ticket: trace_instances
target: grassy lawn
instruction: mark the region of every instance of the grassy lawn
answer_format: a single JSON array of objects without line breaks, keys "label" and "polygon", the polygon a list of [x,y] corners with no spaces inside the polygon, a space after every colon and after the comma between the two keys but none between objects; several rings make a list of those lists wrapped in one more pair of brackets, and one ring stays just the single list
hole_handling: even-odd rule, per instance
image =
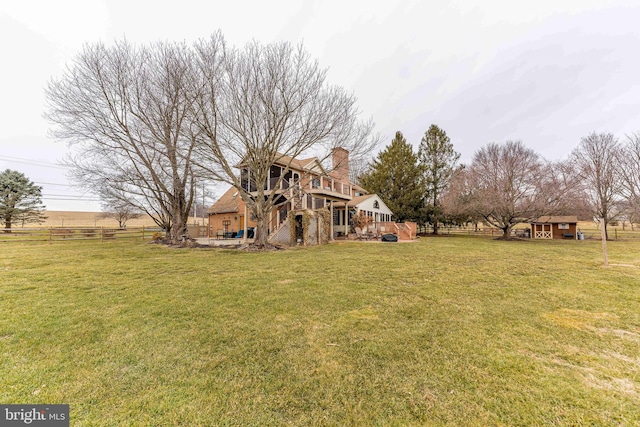
[{"label": "grassy lawn", "polygon": [[252,253],[214,249],[182,250],[131,241],[5,244],[0,249],[0,403],[69,403],[73,426],[148,426],[417,425],[514,426],[537,425],[636,425],[640,423],[640,241],[609,242],[610,267],[603,268],[600,241],[505,242],[475,237],[440,237],[407,244],[345,243],[268,253]]}]

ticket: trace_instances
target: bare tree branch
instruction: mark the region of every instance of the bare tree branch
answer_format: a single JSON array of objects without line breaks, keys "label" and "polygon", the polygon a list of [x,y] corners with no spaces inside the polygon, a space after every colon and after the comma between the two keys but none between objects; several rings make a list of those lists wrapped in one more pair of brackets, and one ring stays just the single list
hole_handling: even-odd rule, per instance
[{"label": "bare tree branch", "polygon": [[621,155],[619,159],[619,167],[618,171],[621,179],[621,192],[626,201],[626,211],[628,218],[631,223],[640,222],[640,131],[631,135],[627,135],[625,143],[621,150]]},{"label": "bare tree branch", "polygon": [[483,218],[485,222],[503,231],[503,238],[508,238],[514,225],[532,220],[541,216],[558,213],[565,208],[565,195],[571,191],[574,181],[562,179],[562,175],[557,173],[557,168],[544,161],[537,153],[527,147],[520,141],[508,141],[503,144],[491,143],[477,151],[467,172],[468,193],[467,202],[472,211]]},{"label": "bare tree branch", "polygon": [[174,242],[186,233],[186,223],[194,195],[192,154],[197,135],[193,133],[192,103],[199,88],[193,76],[193,52],[184,44],[160,43],[135,48],[123,40],[110,48],[102,44],[86,45],[61,78],[50,82],[46,91],[48,106],[46,117],[56,125],[52,134],[76,147],[76,154],[67,158],[66,163],[73,167],[72,178],[80,185],[98,194],[124,194],[131,205],[150,214],[159,225],[164,228]]},{"label": "bare tree branch", "polygon": [[607,226],[609,222],[617,216],[620,212],[617,206],[620,200],[622,187],[619,164],[621,157],[621,149],[617,139],[610,133],[599,133],[594,132],[582,138],[580,145],[572,153],[572,160],[575,164],[578,175],[581,179],[591,207],[593,215],[603,221],[606,239],[608,239]]},{"label": "bare tree branch", "polygon": [[[267,243],[267,214],[282,201],[275,193],[265,191],[264,184],[269,178],[270,166],[277,162],[286,166],[275,185],[280,185],[295,160],[305,155],[315,155],[323,165],[337,146],[348,150],[353,159],[365,155],[374,141],[371,137],[373,124],[359,122],[355,97],[338,87],[330,86],[326,83],[326,74],[301,46],[295,47],[287,43],[262,44],[251,42],[243,49],[227,48],[219,33],[210,38],[196,45],[204,90],[195,104],[200,135],[198,150],[198,165],[214,179],[226,182],[236,187],[256,218],[256,244],[261,247]],[[249,183],[243,183],[237,167],[247,171]],[[251,194],[254,187],[257,193]]]}]

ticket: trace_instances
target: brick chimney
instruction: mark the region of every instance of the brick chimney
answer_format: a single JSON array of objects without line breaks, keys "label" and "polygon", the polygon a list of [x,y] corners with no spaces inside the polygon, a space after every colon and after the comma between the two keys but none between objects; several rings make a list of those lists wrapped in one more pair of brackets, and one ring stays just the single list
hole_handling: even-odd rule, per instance
[{"label": "brick chimney", "polygon": [[332,164],[333,170],[331,175],[338,180],[345,183],[349,182],[349,151],[341,147],[333,148],[332,157]]}]

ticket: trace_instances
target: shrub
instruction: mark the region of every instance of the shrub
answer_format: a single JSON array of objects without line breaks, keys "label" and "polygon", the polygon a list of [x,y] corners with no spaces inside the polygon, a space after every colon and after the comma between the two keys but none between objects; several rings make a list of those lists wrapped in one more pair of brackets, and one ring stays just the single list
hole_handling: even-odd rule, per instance
[{"label": "shrub", "polygon": [[372,217],[365,215],[363,211],[359,211],[357,215],[353,216],[352,220],[351,218],[351,224],[353,228],[358,227],[364,230],[368,225],[372,223],[373,219]]}]

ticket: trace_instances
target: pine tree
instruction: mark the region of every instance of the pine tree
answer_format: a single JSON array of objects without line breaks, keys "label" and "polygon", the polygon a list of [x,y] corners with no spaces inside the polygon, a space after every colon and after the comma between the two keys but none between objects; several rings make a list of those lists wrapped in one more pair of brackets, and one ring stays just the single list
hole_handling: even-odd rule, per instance
[{"label": "pine tree", "polygon": [[438,224],[444,220],[444,214],[442,209],[441,198],[443,193],[456,170],[460,154],[455,151],[451,142],[445,131],[441,129],[436,125],[432,124],[427,131],[421,141],[418,152],[418,157],[419,163],[424,173],[424,197],[425,203],[424,208],[425,220],[433,226],[433,234],[438,234]]},{"label": "pine tree", "polygon": [[363,188],[372,193],[376,193],[393,212],[397,221],[401,222],[407,220],[417,220],[422,203],[422,176],[417,157],[413,150],[412,146],[408,144],[402,133],[398,131],[390,145],[385,148],[370,165],[369,171],[362,175],[359,180]]},{"label": "pine tree", "polygon": [[0,220],[4,225],[6,234],[11,232],[12,224],[18,222],[24,223],[37,222],[41,222],[46,218],[41,211],[45,208],[41,204],[41,187],[36,185],[20,172],[7,169],[3,172],[0,172]]}]

